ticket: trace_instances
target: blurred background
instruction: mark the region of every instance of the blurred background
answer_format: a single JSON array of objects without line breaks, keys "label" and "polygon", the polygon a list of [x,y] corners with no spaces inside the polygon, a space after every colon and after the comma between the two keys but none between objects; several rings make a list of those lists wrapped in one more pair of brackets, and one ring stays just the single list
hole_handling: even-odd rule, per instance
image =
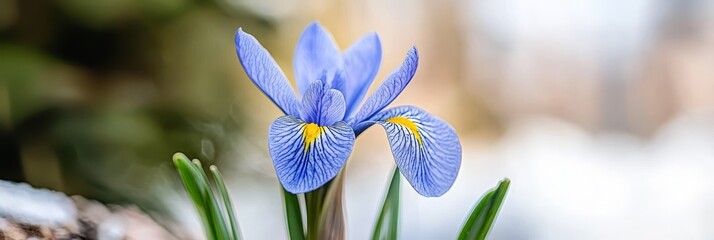
[{"label": "blurred background", "polygon": [[[464,148],[462,169],[452,190],[440,198],[421,198],[404,180],[401,235],[405,239],[447,239],[455,237],[463,220],[481,194],[507,176],[513,182],[490,239],[714,239],[714,77],[714,2],[703,0],[579,0],[575,1],[541,0],[362,1],[234,0],[114,0],[80,1],[0,0],[0,179],[18,181],[111,203],[135,205],[157,217],[174,219],[199,238],[200,225],[169,159],[176,150],[219,166],[226,175],[243,233],[247,239],[285,239],[283,220],[279,186],[267,151],[267,127],[281,112],[248,81],[235,55],[232,37],[239,26],[256,37],[271,52],[291,80],[294,45],[304,27],[315,19],[330,30],[343,50],[367,32],[378,32],[383,46],[383,63],[372,90],[399,64],[412,44],[419,48],[421,65],[415,78],[393,105],[416,104],[454,125]],[[346,210],[349,239],[368,239],[394,165],[384,132],[378,127],[366,131],[358,140],[346,171]]]}]

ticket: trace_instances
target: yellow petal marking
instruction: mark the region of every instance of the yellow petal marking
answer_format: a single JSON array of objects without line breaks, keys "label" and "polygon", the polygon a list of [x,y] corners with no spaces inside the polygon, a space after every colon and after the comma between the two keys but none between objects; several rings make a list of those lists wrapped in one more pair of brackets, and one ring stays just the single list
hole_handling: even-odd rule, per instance
[{"label": "yellow petal marking", "polygon": [[416,137],[417,141],[421,146],[422,142],[422,139],[417,126],[413,121],[405,117],[397,116],[398,117],[393,117],[386,120],[386,122],[397,124],[401,125],[405,127]]},{"label": "yellow petal marking", "polygon": [[307,151],[310,146],[323,132],[323,128],[318,125],[314,123],[309,123],[304,126],[303,135],[303,136],[305,140],[305,144],[304,151]]}]

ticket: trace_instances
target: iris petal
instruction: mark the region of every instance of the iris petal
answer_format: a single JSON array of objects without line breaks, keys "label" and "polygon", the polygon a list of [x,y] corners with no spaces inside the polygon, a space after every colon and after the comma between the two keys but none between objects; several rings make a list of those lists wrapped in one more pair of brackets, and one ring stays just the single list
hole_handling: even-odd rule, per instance
[{"label": "iris petal", "polygon": [[443,195],[454,183],[461,164],[461,147],[460,142],[453,128],[442,120],[416,107],[410,106],[400,106],[378,113],[373,119],[385,129],[393,155],[399,169],[415,190],[423,196],[434,197]]},{"label": "iris petal", "polygon": [[387,106],[399,95],[412,79],[416,71],[418,64],[418,53],[415,47],[412,47],[408,53],[401,67],[391,74],[369,98],[365,102],[355,116],[353,123],[359,123],[369,118],[373,115]]},{"label": "iris petal", "polygon": [[285,114],[297,116],[299,113],[298,102],[289,82],[282,71],[266,49],[251,35],[246,33],[239,29],[235,36],[235,42],[236,52],[245,71],[248,76],[258,88],[274,102]]},{"label": "iris petal", "polygon": [[304,122],[291,116],[283,116],[274,121],[269,130],[269,148],[278,178],[287,191],[294,193],[303,193],[316,189],[335,177],[348,158],[353,147],[355,137],[351,128],[345,122],[339,122],[331,126],[320,126]]},{"label": "iris petal", "polygon": [[349,116],[356,110],[371,84],[372,84],[381,64],[382,51],[379,38],[376,33],[372,33],[365,36],[359,40],[349,48],[345,52],[343,56],[344,60],[344,67],[347,78],[347,91],[343,91],[348,105],[346,114]]},{"label": "iris petal", "polygon": [[302,100],[302,119],[309,123],[316,123],[321,126],[327,126],[332,125],[343,119],[345,112],[345,101],[341,92],[337,90],[327,88],[322,81],[314,81],[305,93]]},{"label": "iris petal", "polygon": [[348,90],[347,88],[346,75],[345,71],[342,69],[338,69],[335,74],[333,79],[330,85],[330,87],[339,91],[340,91],[344,97]]},{"label": "iris petal", "polygon": [[341,53],[331,34],[318,23],[313,21],[303,32],[297,43],[296,50],[294,57],[294,70],[297,84],[301,94],[305,92],[313,81],[320,79],[324,75],[330,77],[328,84],[334,75],[336,70],[341,68]]}]

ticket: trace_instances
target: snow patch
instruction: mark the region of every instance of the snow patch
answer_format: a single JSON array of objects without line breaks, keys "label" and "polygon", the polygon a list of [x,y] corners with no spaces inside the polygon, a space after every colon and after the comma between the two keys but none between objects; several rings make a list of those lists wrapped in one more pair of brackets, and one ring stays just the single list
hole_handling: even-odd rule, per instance
[{"label": "snow patch", "polygon": [[37,225],[42,225],[54,227],[62,227],[77,226],[76,218],[77,214],[75,206],[71,199],[62,193],[44,189],[34,189],[30,185],[23,183],[16,183],[0,180],[0,216],[21,223]]}]

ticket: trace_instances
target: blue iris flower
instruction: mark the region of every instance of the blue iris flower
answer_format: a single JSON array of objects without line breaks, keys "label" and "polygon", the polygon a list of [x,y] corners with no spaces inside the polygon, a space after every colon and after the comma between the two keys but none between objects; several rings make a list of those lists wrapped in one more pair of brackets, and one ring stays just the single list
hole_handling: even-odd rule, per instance
[{"label": "blue iris flower", "polygon": [[279,181],[287,191],[294,193],[309,192],[323,185],[336,176],[347,160],[353,148],[356,136],[374,124],[380,124],[386,131],[389,143],[398,168],[417,192],[428,197],[441,196],[453,185],[461,164],[461,145],[453,128],[442,120],[414,106],[400,106],[384,110],[403,90],[415,74],[418,63],[418,54],[415,46],[410,49],[402,65],[397,69],[360,105],[379,68],[381,61],[381,44],[376,33],[366,35],[342,53],[329,32],[315,22],[306,28],[299,39],[294,57],[294,69],[297,85],[301,99],[297,97],[285,75],[265,48],[251,35],[239,29],[235,37],[236,53],[247,75],[286,115],[275,120],[269,128],[269,149]]}]

